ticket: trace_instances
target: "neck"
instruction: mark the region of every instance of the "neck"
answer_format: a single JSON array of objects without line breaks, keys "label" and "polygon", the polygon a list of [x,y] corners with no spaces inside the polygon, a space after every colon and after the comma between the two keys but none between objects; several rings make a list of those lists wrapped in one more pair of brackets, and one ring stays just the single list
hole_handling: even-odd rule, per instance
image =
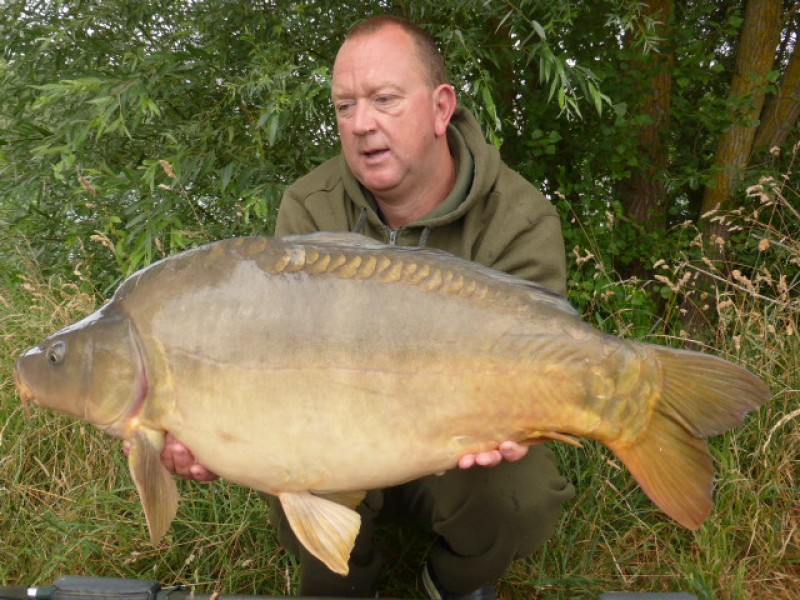
[{"label": "neck", "polygon": [[373,194],[387,225],[392,229],[396,229],[419,220],[436,208],[448,197],[454,188],[456,179],[456,164],[454,159],[448,151],[440,167],[432,169],[432,176],[415,186],[409,191],[400,196],[383,195]]}]

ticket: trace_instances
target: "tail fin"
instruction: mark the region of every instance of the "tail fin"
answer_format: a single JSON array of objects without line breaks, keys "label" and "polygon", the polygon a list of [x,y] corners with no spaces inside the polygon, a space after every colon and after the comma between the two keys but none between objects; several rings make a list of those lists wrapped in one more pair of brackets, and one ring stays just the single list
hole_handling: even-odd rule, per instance
[{"label": "tail fin", "polygon": [[657,357],[663,371],[663,390],[647,430],[633,443],[610,446],[631,472],[649,497],[665,512],[687,528],[696,529],[706,520],[712,508],[713,463],[704,438],[724,432],[742,423],[746,414],[764,404],[769,398],[769,391],[765,383],[748,371],[720,358],[696,352],[657,348]]}]

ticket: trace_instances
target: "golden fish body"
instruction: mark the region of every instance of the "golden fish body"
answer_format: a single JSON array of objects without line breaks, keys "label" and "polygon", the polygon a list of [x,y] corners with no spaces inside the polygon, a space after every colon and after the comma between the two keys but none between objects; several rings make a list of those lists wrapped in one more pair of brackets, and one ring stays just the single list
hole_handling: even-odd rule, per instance
[{"label": "golden fish body", "polygon": [[769,398],[765,384],[745,370],[716,357],[627,341],[606,335],[583,322],[565,300],[535,285],[437,251],[391,247],[351,234],[319,234],[281,238],[245,238],[221,241],[165,259],[129,277],[105,308],[57,334],[19,358],[16,374],[22,397],[85,419],[132,443],[131,467],[155,541],[173,518],[178,497],[173,480],[158,458],[167,430],[188,446],[201,463],[231,481],[278,496],[299,539],[333,570],[344,573],[359,523],[353,508],[365,490],[390,486],[455,466],[461,455],[495,448],[505,439],[525,443],[543,437],[585,436],[600,440],[618,454],[656,504],[687,527],[698,527],[710,512],[712,465],[703,437],[725,431]]}]

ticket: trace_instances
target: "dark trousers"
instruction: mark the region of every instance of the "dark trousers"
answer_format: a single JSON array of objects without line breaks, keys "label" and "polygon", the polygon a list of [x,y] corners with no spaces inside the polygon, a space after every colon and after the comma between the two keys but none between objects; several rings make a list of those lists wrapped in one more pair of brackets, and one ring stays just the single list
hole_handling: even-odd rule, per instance
[{"label": "dark trousers", "polygon": [[442,586],[454,593],[467,593],[501,578],[513,560],[526,557],[541,547],[554,532],[564,503],[574,496],[574,487],[558,473],[554,453],[545,445],[532,446],[524,459],[513,463],[505,462],[493,468],[474,467],[468,470],[454,469],[441,476],[433,475],[392,488],[370,492],[358,509],[363,523],[351,555],[349,575],[343,577],[330,571],[297,541],[276,498],[271,498],[271,514],[282,544],[299,557],[301,568],[300,595],[367,597],[374,595],[382,560],[372,543],[374,527],[378,520],[421,520],[430,524],[438,539],[428,559]]}]

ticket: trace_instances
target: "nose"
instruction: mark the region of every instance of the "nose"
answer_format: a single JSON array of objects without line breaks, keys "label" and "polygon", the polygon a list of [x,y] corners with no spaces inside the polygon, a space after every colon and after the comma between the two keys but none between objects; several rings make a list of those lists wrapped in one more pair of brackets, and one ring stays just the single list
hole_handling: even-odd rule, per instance
[{"label": "nose", "polygon": [[357,135],[365,135],[371,132],[375,131],[375,121],[372,109],[369,103],[363,102],[357,102],[354,107],[353,122],[353,133]]}]

